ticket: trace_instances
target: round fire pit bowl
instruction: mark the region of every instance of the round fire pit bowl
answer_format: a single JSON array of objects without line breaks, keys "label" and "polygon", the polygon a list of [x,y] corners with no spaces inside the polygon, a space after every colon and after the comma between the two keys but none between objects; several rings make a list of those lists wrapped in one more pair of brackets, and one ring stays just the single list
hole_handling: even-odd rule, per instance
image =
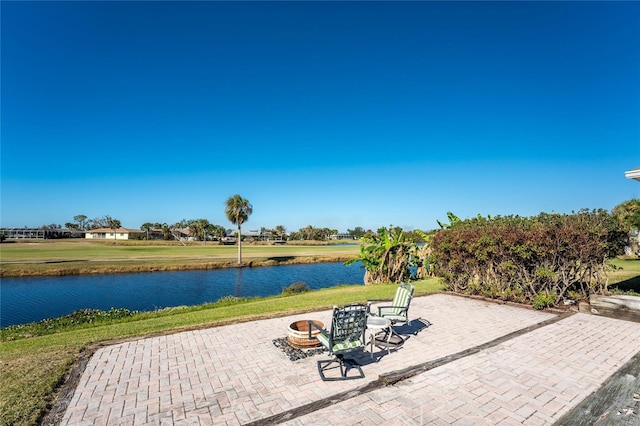
[{"label": "round fire pit bowl", "polygon": [[[309,320],[300,320],[289,324],[288,331],[287,340],[291,346],[298,348],[311,348],[320,346],[320,342],[315,337],[321,333],[316,327],[312,327],[311,336],[311,340],[309,340]],[[311,320],[321,328],[324,328],[324,323],[316,320]]]}]

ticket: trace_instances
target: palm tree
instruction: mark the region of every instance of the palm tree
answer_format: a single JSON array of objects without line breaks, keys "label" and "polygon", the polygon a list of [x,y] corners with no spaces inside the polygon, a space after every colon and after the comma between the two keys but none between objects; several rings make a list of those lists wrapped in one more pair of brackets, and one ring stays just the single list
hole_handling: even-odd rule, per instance
[{"label": "palm tree", "polygon": [[120,220],[112,218],[108,216],[107,215],[106,219],[108,227],[114,231],[114,239],[117,239],[117,229],[121,227],[121,223]]},{"label": "palm tree", "polygon": [[162,223],[160,227],[161,227],[163,235],[163,239],[168,241],[171,237],[171,226],[165,223]]},{"label": "palm tree", "polygon": [[278,236],[280,240],[283,240],[286,232],[286,228],[282,225],[278,225],[277,227],[276,225],[275,231]]},{"label": "palm tree", "polygon": [[153,228],[153,224],[148,222],[145,223],[141,225],[141,230],[146,231],[146,240],[149,240],[149,231]]},{"label": "palm tree", "polygon": [[237,194],[228,198],[226,201],[225,213],[229,221],[238,226],[238,264],[242,265],[241,242],[242,237],[241,234],[241,225],[248,220],[248,218],[252,213],[252,206],[248,200]]}]

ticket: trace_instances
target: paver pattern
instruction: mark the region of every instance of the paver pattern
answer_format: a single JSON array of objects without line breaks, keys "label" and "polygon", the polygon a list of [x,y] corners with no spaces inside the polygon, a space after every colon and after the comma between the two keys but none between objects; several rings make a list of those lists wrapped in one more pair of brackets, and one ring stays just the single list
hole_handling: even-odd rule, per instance
[{"label": "paver pattern", "polygon": [[[318,319],[329,325],[331,312],[325,311],[179,333],[112,345],[98,350],[88,363],[62,421],[63,425],[239,425],[257,421],[360,387],[384,374],[460,352],[554,317],[549,313],[449,295],[441,294],[414,298],[411,306],[412,330],[418,332],[389,354],[376,347],[373,361],[366,351],[360,358],[366,379],[323,383],[317,372],[316,361],[327,356],[319,355],[292,362],[273,342],[275,338],[285,337],[288,324],[300,319]],[[640,349],[640,324],[582,314],[575,315],[413,377],[395,385],[375,390],[291,420],[289,425],[376,424],[550,424],[584,399]]]}]

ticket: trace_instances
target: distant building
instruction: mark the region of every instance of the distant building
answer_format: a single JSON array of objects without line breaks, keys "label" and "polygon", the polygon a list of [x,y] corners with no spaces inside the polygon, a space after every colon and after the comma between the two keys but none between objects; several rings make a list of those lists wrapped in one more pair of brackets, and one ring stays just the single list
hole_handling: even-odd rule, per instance
[{"label": "distant building", "polygon": [[77,237],[80,232],[67,229],[53,229],[31,228],[1,228],[0,232],[5,238],[14,239],[53,239]]},{"label": "distant building", "polygon": [[144,231],[131,229],[121,227],[116,229],[107,228],[103,228],[93,229],[85,231],[85,239],[91,239],[128,240],[131,234],[137,234],[144,233]]},{"label": "distant building", "polygon": [[329,239],[334,240],[353,240],[357,239],[355,238],[351,235],[347,233],[340,233],[336,234],[333,234],[329,236]]},{"label": "distant building", "polygon": [[[272,238],[271,232],[267,231],[261,232],[261,230],[244,230],[244,228],[241,232],[243,239],[248,239],[263,240],[268,241]],[[237,229],[226,229],[226,236],[225,241],[236,241],[237,237]]]}]

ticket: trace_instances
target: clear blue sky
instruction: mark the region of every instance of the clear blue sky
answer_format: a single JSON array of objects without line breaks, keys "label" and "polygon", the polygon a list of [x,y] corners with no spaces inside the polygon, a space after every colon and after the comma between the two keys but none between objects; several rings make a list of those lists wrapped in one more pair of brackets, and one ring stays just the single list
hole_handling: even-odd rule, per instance
[{"label": "clear blue sky", "polygon": [[1,227],[18,227],[71,222],[78,213],[92,218],[107,215],[119,219],[125,227],[138,228],[145,222],[167,222],[200,218],[231,228],[224,215],[224,200],[238,192],[255,207],[246,229],[283,225],[291,232],[308,225],[346,230],[358,226],[372,230],[389,225],[430,230],[451,211],[462,218],[484,215],[536,215],[541,212],[569,213],[582,208],[610,208],[640,194],[640,183],[624,178],[624,172],[640,166],[640,2],[258,2],[1,2]]}]

